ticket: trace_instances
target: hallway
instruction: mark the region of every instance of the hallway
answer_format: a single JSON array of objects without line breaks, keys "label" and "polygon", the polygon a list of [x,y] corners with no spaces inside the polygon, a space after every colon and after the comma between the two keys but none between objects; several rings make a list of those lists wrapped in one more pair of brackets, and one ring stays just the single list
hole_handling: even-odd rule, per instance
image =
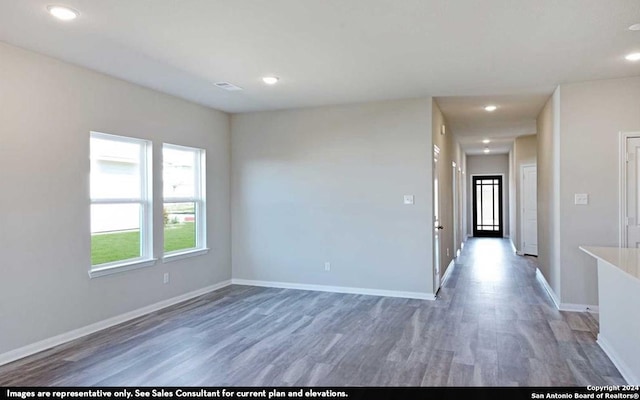
[{"label": "hallway", "polygon": [[[548,295],[535,276],[536,266],[534,257],[522,257],[514,254],[508,239],[471,238],[467,240],[464,250],[457,261],[457,267],[441,292],[443,300],[448,301],[453,334],[443,333],[443,338],[449,337],[450,343],[441,338],[441,346],[454,352],[451,374],[456,375],[458,370],[467,370],[467,375],[473,374],[472,382],[503,385],[554,385],[623,384],[624,380],[608,358],[596,343],[597,321],[587,313],[562,312],[557,310]],[[472,369],[465,365],[475,364]]]},{"label": "hallway", "polygon": [[87,386],[174,385],[357,386],[500,386],[509,385],[548,386],[624,384],[620,374],[595,342],[596,321],[587,314],[558,312],[536,279],[533,259],[513,255],[508,239],[468,239],[456,267],[436,301],[240,286],[234,285],[105,330],[22,360],[0,367],[0,385]]}]

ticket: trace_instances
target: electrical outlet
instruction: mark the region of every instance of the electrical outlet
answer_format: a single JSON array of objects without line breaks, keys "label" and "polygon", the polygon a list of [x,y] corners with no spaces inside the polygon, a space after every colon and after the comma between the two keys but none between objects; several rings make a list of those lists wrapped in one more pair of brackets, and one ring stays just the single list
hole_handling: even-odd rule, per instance
[{"label": "electrical outlet", "polygon": [[168,272],[166,273],[164,273],[163,283],[166,284],[168,284],[170,280],[170,277]]},{"label": "electrical outlet", "polygon": [[447,247],[446,252],[447,257],[451,256],[450,255],[450,249],[448,248]]},{"label": "electrical outlet", "polygon": [[325,262],[325,271],[329,272],[331,270],[331,266],[330,262]]}]

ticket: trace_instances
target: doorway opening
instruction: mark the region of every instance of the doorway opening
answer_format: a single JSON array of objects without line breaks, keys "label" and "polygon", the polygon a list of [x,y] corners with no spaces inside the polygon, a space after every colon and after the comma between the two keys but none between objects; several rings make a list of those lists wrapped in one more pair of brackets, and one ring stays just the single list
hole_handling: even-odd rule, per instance
[{"label": "doorway opening", "polygon": [[502,175],[487,175],[485,176],[472,176],[472,183],[473,209],[473,235],[476,237],[503,237],[503,221],[502,214],[503,210],[502,191]]}]

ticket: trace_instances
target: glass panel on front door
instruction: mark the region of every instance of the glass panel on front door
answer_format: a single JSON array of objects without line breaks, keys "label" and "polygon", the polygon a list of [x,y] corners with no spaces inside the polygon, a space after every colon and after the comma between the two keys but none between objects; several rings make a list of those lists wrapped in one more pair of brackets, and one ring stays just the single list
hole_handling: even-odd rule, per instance
[{"label": "glass panel on front door", "polygon": [[473,219],[474,223],[473,230],[474,236],[485,236],[502,237],[503,232],[502,213],[502,176],[474,176],[472,180],[473,184]]}]

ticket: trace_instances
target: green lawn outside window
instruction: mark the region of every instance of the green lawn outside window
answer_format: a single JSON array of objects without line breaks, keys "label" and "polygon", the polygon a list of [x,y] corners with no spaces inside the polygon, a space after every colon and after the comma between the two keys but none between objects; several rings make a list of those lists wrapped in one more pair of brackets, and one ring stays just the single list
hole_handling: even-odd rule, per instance
[{"label": "green lawn outside window", "polygon": [[[93,234],[91,240],[91,253],[92,265],[96,265],[140,257],[140,234],[137,229],[136,231],[126,231],[109,233]],[[170,224],[166,225],[164,231],[164,251],[167,252],[195,248],[196,244],[195,223],[191,222],[183,222],[185,223]]]}]

